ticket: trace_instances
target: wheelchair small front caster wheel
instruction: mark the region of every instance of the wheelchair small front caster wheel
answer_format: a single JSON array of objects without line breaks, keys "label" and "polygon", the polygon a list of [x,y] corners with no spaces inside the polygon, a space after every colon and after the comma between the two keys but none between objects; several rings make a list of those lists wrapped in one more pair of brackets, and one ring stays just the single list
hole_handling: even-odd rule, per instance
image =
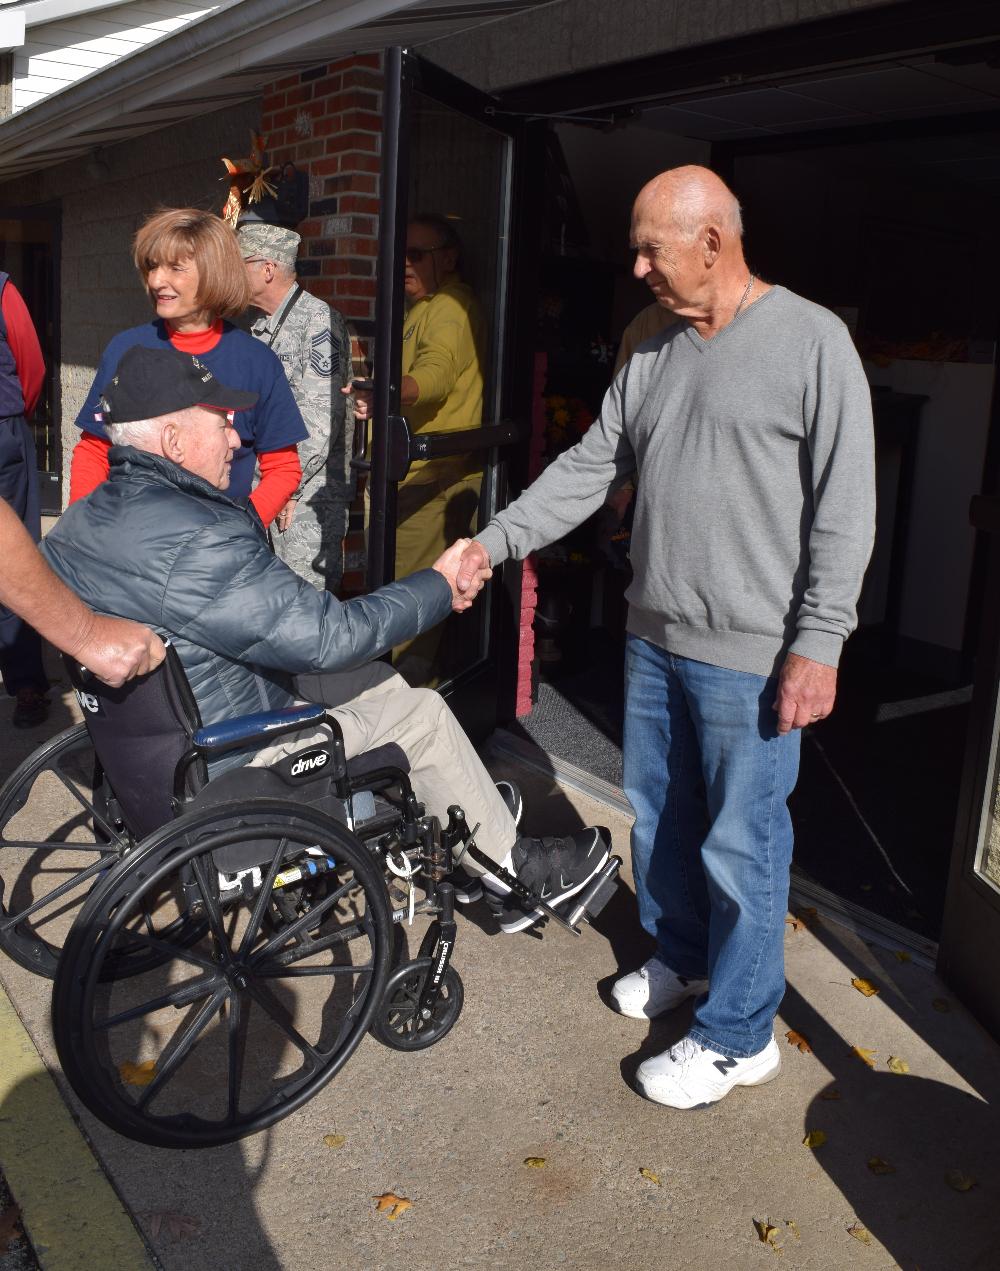
[{"label": "wheelchair small front caster wheel", "polygon": [[464,989],[460,976],[451,965],[447,968],[429,1018],[420,1017],[419,1002],[435,963],[429,956],[401,964],[389,977],[382,1000],[375,1013],[371,1031],[382,1044],[397,1050],[412,1051],[426,1048],[440,1041],[451,1029],[460,1015],[464,1000]]}]

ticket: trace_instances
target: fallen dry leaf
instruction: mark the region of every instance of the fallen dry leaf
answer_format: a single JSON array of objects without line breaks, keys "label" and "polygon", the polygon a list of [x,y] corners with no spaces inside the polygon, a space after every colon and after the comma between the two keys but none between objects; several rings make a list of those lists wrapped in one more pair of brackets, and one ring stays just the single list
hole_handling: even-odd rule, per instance
[{"label": "fallen dry leaf", "polygon": [[870,997],[876,995],[880,992],[880,987],[867,979],[857,978],[852,978],[851,983],[854,988],[865,996]]},{"label": "fallen dry leaf", "polygon": [[118,1065],[118,1069],[122,1083],[137,1086],[147,1086],[153,1081],[155,1074],[155,1060],[149,1060],[136,1064],[126,1061]]},{"label": "fallen dry leaf", "polygon": [[384,1213],[390,1221],[394,1221],[412,1206],[412,1201],[408,1198],[397,1196],[393,1191],[373,1198],[376,1205],[376,1212]]},{"label": "fallen dry leaf", "polygon": [[873,1156],[867,1162],[867,1166],[873,1174],[881,1176],[896,1173],[895,1167],[881,1157]]},{"label": "fallen dry leaf", "polygon": [[798,1048],[803,1053],[812,1053],[811,1045],[806,1037],[795,1030],[788,1030],[785,1035],[789,1044]]},{"label": "fallen dry leaf", "polygon": [[827,1136],[825,1132],[819,1129],[808,1131],[802,1144],[812,1149],[818,1148],[827,1142]]},{"label": "fallen dry leaf", "polygon": [[894,955],[900,963],[908,963],[911,961],[911,957],[910,953],[904,950],[894,950]]},{"label": "fallen dry leaf", "polygon": [[945,1182],[953,1189],[960,1192],[966,1192],[972,1189],[977,1184],[977,1180],[971,1176],[958,1169],[951,1169],[945,1175]]},{"label": "fallen dry leaf", "polygon": [[951,1004],[948,999],[940,998],[936,998],[931,1001],[932,1008],[940,1013],[950,1013],[951,1009]]},{"label": "fallen dry leaf", "polygon": [[781,1233],[780,1228],[767,1219],[760,1220],[752,1219],[753,1224],[760,1241],[771,1247],[773,1251],[780,1254],[782,1250],[781,1244],[777,1243]]},{"label": "fallen dry leaf", "polygon": [[800,908],[795,915],[808,925],[814,920],[818,918],[818,911],[816,907],[809,906]]},{"label": "fallen dry leaf", "polygon": [[869,1246],[871,1242],[871,1237],[869,1231],[861,1224],[856,1222],[846,1229],[849,1234],[862,1243]]},{"label": "fallen dry leaf", "polygon": [[876,1050],[857,1046],[852,1047],[852,1053],[860,1059],[871,1068],[875,1068],[875,1060]]},{"label": "fallen dry leaf", "polygon": [[842,1095],[838,1088],[831,1088],[823,1091],[819,1094],[820,1099],[827,1101],[837,1101],[842,1099]]},{"label": "fallen dry leaf", "polygon": [[198,1234],[201,1227],[200,1220],[191,1216],[173,1211],[152,1211],[146,1215],[149,1227],[149,1233],[152,1239],[157,1239],[164,1226],[173,1242]]},{"label": "fallen dry leaf", "polygon": [[524,1159],[523,1164],[527,1167],[537,1169],[545,1168],[547,1158],[531,1156]]},{"label": "fallen dry leaf", "polygon": [[901,1075],[909,1073],[910,1069],[906,1060],[900,1057],[894,1056],[890,1056],[887,1061],[887,1067],[893,1072]]},{"label": "fallen dry leaf", "polygon": [[794,1220],[786,1219],[785,1224],[792,1234],[795,1239],[800,1239],[801,1237],[797,1224]]},{"label": "fallen dry leaf", "polygon": [[805,922],[800,918],[795,916],[791,916],[785,918],[785,923],[791,927],[794,934],[806,927]]},{"label": "fallen dry leaf", "polygon": [[651,1170],[645,1167],[641,1167],[639,1170],[639,1175],[658,1186],[662,1185],[659,1176]]},{"label": "fallen dry leaf", "polygon": [[329,1148],[334,1149],[342,1147],[346,1141],[346,1136],[342,1134],[328,1134],[323,1137],[323,1144]]}]

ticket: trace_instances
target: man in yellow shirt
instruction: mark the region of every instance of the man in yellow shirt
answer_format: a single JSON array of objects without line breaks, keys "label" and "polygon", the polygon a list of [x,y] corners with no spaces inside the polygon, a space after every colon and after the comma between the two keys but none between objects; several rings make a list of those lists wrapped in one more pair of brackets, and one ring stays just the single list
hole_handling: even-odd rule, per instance
[{"label": "man in yellow shirt", "polygon": [[[400,395],[401,409],[414,433],[434,433],[475,429],[482,426],[484,343],[484,327],[477,299],[458,273],[461,243],[453,223],[437,213],[421,213],[408,222],[404,282],[407,307],[404,315]],[[482,476],[481,456],[474,454],[414,462],[406,478],[399,484],[395,577],[404,577],[433,563],[453,540],[475,532]],[[442,631],[441,627],[396,650],[396,666],[413,683],[433,683],[443,671],[437,664]],[[364,420],[371,413],[371,393],[355,392],[356,419]]]},{"label": "man in yellow shirt", "polygon": [[[482,349],[483,325],[477,300],[457,272],[461,245],[453,225],[443,216],[422,213],[408,224],[404,289],[407,298],[402,347],[401,407],[414,433],[476,429],[481,426],[483,395]],[[474,529],[482,474],[480,459],[475,456],[456,456],[452,458],[415,462],[399,490],[397,538],[397,575],[402,577],[436,559],[455,533],[463,535]]]}]

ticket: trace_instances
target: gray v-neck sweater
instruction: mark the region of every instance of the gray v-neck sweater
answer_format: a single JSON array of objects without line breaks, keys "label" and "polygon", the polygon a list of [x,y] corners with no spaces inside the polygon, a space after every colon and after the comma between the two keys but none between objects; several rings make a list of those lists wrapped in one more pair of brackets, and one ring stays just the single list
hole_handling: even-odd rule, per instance
[{"label": "gray v-neck sweater", "polygon": [[612,487],[635,470],[638,486],[631,552],[628,630],[675,654],[739,671],[773,676],[787,650],[836,667],[844,640],[856,626],[856,604],[874,535],[874,452],[870,388],[846,327],[828,310],[776,285],[709,341],[682,321],[642,344],[612,383],[596,421],[577,445],[554,461],[531,486],[477,536],[495,565],[510,556],[518,558],[565,535],[600,507]]}]

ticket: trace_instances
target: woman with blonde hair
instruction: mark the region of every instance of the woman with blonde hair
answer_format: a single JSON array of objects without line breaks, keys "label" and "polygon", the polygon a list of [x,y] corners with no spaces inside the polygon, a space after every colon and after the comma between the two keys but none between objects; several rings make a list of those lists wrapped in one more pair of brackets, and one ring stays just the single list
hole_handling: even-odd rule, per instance
[{"label": "woman with blonde hair", "polygon": [[[233,460],[227,497],[240,501],[248,495],[265,526],[270,523],[295,491],[302,476],[296,446],[308,436],[279,359],[267,346],[227,321],[243,312],[251,301],[250,287],[235,233],[222,219],[208,212],[186,208],[160,210],[147,219],[135,236],[132,256],[157,314],[155,320],[115,335],[105,350],[86,401],[75,422],[83,434],[74,451],[71,468],[70,503],[88,494],[108,476],[108,441],[101,418],[100,397],[127,349],[136,345],[155,348],[169,347],[197,357],[221,382],[258,393],[258,405],[239,414],[234,422],[242,443]],[[260,482],[251,492],[256,464],[260,464]]]}]

